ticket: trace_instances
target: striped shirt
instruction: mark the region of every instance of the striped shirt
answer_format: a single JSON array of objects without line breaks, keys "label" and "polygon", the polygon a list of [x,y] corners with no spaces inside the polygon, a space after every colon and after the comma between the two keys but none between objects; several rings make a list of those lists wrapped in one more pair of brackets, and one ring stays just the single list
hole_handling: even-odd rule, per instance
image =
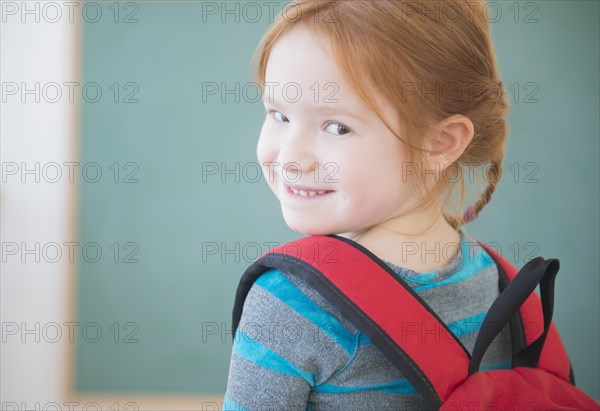
[{"label": "striped shirt", "polygon": [[[244,304],[242,316],[234,338],[227,387],[223,402],[223,410],[296,410],[300,411],[343,410],[411,410],[428,409],[424,399],[403,375],[366,336],[355,327],[333,306],[303,280],[278,269],[271,269],[259,277],[250,289]],[[461,243],[457,256],[440,269],[421,273],[384,261],[395,273],[405,280],[444,322],[471,354],[473,349],[475,338],[488,309],[499,294],[499,275],[493,259],[473,238],[468,235],[463,227],[460,231]],[[512,352],[509,327],[505,327],[488,349],[482,361],[480,369],[510,369]]]}]

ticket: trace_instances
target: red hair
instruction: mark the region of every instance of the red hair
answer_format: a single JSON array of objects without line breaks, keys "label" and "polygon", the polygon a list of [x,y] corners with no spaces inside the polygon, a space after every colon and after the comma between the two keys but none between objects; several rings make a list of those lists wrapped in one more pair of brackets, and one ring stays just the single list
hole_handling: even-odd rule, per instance
[{"label": "red hair", "polygon": [[[295,0],[285,6],[262,38],[255,54],[257,84],[264,89],[266,66],[272,47],[283,34],[298,24],[305,24],[315,36],[324,40],[334,61],[356,93],[378,116],[391,132],[406,145],[408,158],[414,164],[424,164],[423,141],[433,132],[433,125],[450,116],[460,114],[469,118],[474,126],[474,137],[461,155],[446,171],[452,170],[453,178],[442,178],[425,193],[421,183],[414,186],[422,201],[410,210],[428,208],[436,203],[442,206],[444,217],[456,229],[476,217],[482,208],[489,202],[501,175],[507,129],[505,118],[509,109],[503,84],[500,80],[491,41],[489,23],[485,16],[485,1],[386,1]],[[484,171],[476,182],[487,184],[471,207],[463,214],[465,195],[465,179],[472,174],[474,166]],[[374,88],[395,107],[402,125],[401,132],[393,130],[382,114],[371,93]],[[457,205],[452,197],[458,185],[460,189],[460,200]],[[419,167],[421,181],[425,181],[424,169]],[[447,209],[450,205],[458,209],[458,215]]]}]

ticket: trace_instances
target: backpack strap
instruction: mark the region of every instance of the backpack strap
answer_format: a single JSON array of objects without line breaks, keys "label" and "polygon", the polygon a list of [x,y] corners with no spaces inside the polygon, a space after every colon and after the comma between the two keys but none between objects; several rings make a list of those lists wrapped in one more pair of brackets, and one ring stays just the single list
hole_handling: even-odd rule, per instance
[{"label": "backpack strap", "polygon": [[[300,277],[337,308],[358,329],[370,338],[380,350],[404,375],[435,409],[439,408],[456,386],[467,378],[471,357],[468,351],[439,317],[429,306],[406,282],[370,251],[354,241],[335,235],[309,236],[279,246],[265,253],[249,266],[240,279],[235,298],[232,322],[232,334],[234,338],[240,321],[245,299],[255,280],[267,270],[275,268]],[[545,330],[540,298],[533,292],[510,322],[513,345],[513,357],[537,339]],[[539,361],[538,367],[551,372],[568,381],[572,381],[572,371],[564,348],[555,328],[551,323]],[[491,247],[478,241],[496,262],[500,276],[501,291],[516,277],[517,269]]]},{"label": "backpack strap", "polygon": [[455,387],[467,377],[470,358],[469,352],[439,317],[413,289],[374,254],[356,242],[336,235],[306,237],[279,246],[259,257],[242,275],[236,294],[233,312],[232,333],[234,337],[240,321],[245,299],[254,281],[268,269],[275,268],[300,277],[340,310],[342,314],[372,341],[430,403],[437,410]]},{"label": "backpack strap", "polygon": [[479,371],[481,361],[491,343],[522,305],[539,284],[541,291],[542,307],[544,318],[544,331],[540,337],[513,357],[512,368],[519,367],[525,367],[538,368],[539,358],[548,333],[553,314],[555,278],[559,270],[560,265],[557,259],[546,260],[541,257],[536,257],[525,265],[509,285],[501,293],[489,309],[483,322],[473,349],[469,372],[469,376]]},{"label": "backpack strap", "polygon": [[[538,363],[538,367],[552,373],[561,378],[574,384],[574,379],[571,365],[564,346],[553,322],[552,321],[545,340]],[[544,322],[541,299],[536,293],[531,293],[519,310],[525,333],[526,346],[530,346],[541,336],[544,331]],[[497,262],[512,283],[517,274],[517,269],[499,253],[495,251],[492,247],[479,241],[484,248]],[[521,350],[513,350],[513,362]],[[520,364],[513,364],[514,367]]]}]

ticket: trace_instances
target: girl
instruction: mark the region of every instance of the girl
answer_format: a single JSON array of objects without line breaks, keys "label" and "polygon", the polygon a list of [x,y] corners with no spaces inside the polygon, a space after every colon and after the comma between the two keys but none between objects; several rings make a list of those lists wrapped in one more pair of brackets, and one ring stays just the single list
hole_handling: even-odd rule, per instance
[{"label": "girl", "polygon": [[[466,232],[463,225],[473,219],[489,201],[500,176],[507,130],[505,119],[508,108],[502,83],[499,79],[483,2],[323,1],[296,0],[287,5],[261,41],[258,63],[258,83],[264,87],[263,99],[267,113],[257,147],[257,155],[269,187],[280,202],[285,221],[291,229],[305,235],[337,234],[360,243],[384,261],[426,301],[470,351],[482,320],[499,292],[497,269],[491,257]],[[273,269],[262,275],[249,291],[234,342],[223,408],[243,410],[424,410],[424,399],[373,343],[305,282],[288,273]],[[483,358],[482,369],[511,367],[510,331],[505,327]],[[467,212],[457,214],[452,208],[462,210],[466,189],[474,189],[480,165],[479,180],[486,184]],[[453,198],[460,188],[460,201]]]}]

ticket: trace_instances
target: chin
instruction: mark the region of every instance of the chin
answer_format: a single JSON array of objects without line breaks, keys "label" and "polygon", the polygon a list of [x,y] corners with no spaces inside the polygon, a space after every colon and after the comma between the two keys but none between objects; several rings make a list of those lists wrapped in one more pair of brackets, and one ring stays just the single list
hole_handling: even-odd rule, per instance
[{"label": "chin", "polygon": [[296,232],[307,235],[327,235],[332,233],[332,230],[326,226],[320,225],[317,223],[307,223],[306,221],[302,222],[294,221],[290,221],[286,220],[286,223],[290,229]]}]

